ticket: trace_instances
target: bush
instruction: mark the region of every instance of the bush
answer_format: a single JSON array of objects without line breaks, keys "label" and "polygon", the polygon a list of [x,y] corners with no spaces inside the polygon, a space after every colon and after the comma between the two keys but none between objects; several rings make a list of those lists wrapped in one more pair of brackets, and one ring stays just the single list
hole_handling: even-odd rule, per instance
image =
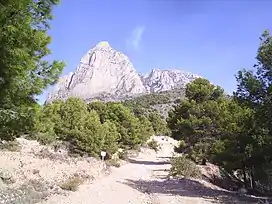
[{"label": "bush", "polygon": [[141,152],[141,147],[143,146],[139,145],[136,145],[134,148],[135,151],[140,152]]},{"label": "bush", "polygon": [[99,156],[101,151],[106,151],[109,158],[120,148],[126,148],[131,149],[143,144],[153,133],[152,123],[145,117],[137,118],[129,108],[119,103],[110,102],[108,103],[97,102],[86,104],[83,100],[76,98],[70,98],[63,102],[57,101],[46,105],[41,109],[35,123],[35,131],[32,136],[43,144],[50,144],[58,140],[64,141],[68,143],[69,154],[76,154],[81,156],[86,155],[95,157]]},{"label": "bush", "polygon": [[83,179],[79,177],[72,177],[68,179],[64,182],[65,183],[60,184],[60,188],[64,190],[71,191],[77,191],[79,187],[83,182]]},{"label": "bush", "polygon": [[156,152],[159,151],[160,147],[160,146],[156,140],[153,139],[147,143],[148,147],[156,151]]},{"label": "bush", "polygon": [[0,149],[3,150],[15,152],[19,152],[21,149],[21,148],[20,144],[16,141],[0,141]]},{"label": "bush", "polygon": [[55,142],[56,140],[57,142],[57,136],[53,133],[45,132],[47,133],[38,132],[40,133],[36,133],[27,137],[27,139],[33,140],[37,140],[40,144],[45,145],[51,144]]},{"label": "bush", "polygon": [[126,150],[122,150],[124,151],[118,151],[118,155],[119,159],[127,161],[128,159],[128,151]]},{"label": "bush", "polygon": [[6,169],[0,169],[0,182],[2,182],[6,184],[10,184],[15,183],[15,179],[13,177],[13,172],[10,171]]},{"label": "bush", "polygon": [[105,162],[107,166],[113,166],[119,168],[121,165],[119,160],[117,159],[108,159],[110,160],[106,160]]},{"label": "bush", "polygon": [[169,175],[172,176],[177,177],[182,176],[186,177],[197,178],[201,177],[201,172],[199,168],[197,167],[195,163],[187,159],[183,156],[179,156],[181,157],[176,157],[172,159],[172,163],[171,161],[172,166],[170,169]]},{"label": "bush", "polygon": [[174,147],[174,151],[178,153],[182,153],[184,150],[186,146],[186,144],[184,140],[180,140],[178,144],[179,145]]}]

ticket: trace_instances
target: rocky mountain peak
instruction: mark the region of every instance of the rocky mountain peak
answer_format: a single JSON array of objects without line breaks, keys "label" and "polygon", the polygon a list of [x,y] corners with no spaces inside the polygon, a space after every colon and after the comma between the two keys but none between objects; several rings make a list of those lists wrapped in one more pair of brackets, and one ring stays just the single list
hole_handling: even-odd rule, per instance
[{"label": "rocky mountain peak", "polygon": [[150,73],[143,78],[143,81],[146,88],[149,92],[156,92],[169,90],[173,89],[184,88],[187,83],[199,77],[200,76],[188,72],[176,69],[161,69],[153,68]]},{"label": "rocky mountain peak", "polygon": [[60,78],[54,91],[49,94],[46,102],[50,102],[57,99],[66,99],[70,97],[78,97],[84,100],[89,101],[93,99],[108,100],[120,100],[140,94],[163,91],[178,88],[183,88],[188,82],[200,76],[191,73],[179,70],[163,70],[155,68],[151,70],[151,72],[144,76],[140,76],[135,69],[127,56],[111,47],[107,41],[101,41],[94,47],[87,52],[81,59],[79,64],[74,72]]},{"label": "rocky mountain peak", "polygon": [[131,95],[145,92],[146,91],[140,77],[129,60],[127,56],[110,47],[109,42],[103,41],[98,43],[95,47],[90,50],[82,57],[78,66],[77,67],[75,72],[69,75],[60,78],[55,91],[49,94],[47,101],[48,102],[58,99],[66,99],[69,97],[77,97],[88,100],[106,95],[110,95],[116,97],[127,95]]},{"label": "rocky mountain peak", "polygon": [[100,42],[94,47],[99,48],[110,48],[111,47],[109,43],[106,41],[102,41]]}]

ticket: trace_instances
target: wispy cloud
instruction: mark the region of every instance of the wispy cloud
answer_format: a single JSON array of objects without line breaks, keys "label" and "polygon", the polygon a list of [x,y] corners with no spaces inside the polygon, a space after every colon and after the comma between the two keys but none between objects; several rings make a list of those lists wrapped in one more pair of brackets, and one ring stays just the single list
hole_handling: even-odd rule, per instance
[{"label": "wispy cloud", "polygon": [[127,40],[126,39],[126,43],[128,47],[132,47],[133,49],[138,50],[142,39],[142,36],[145,30],[145,27],[143,26],[139,26],[135,27],[132,31],[131,34]]}]

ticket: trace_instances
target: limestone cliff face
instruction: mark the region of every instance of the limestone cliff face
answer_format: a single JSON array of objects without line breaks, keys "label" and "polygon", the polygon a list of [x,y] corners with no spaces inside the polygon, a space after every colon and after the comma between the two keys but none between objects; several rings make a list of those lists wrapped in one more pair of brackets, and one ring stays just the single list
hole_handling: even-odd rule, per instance
[{"label": "limestone cliff face", "polygon": [[186,84],[195,79],[200,77],[196,75],[191,73],[180,70],[174,69],[165,70],[157,69],[152,69],[150,73],[146,76],[142,78],[142,80],[148,92],[157,92],[169,90],[179,88],[184,88]]},{"label": "limestone cliff face", "polygon": [[189,82],[198,77],[197,75],[179,70],[167,70],[153,69],[150,73],[145,76],[140,76],[136,71],[127,56],[117,51],[110,46],[109,43],[104,41],[99,43],[82,57],[79,64],[76,69],[76,71],[60,78],[55,87],[55,90],[48,95],[47,99],[47,103],[57,99],[66,99],[70,97],[78,97],[84,100],[89,101],[93,99],[98,99],[106,101],[111,101],[120,100],[140,94],[163,91],[183,87]]},{"label": "limestone cliff face", "polygon": [[127,95],[132,95],[147,92],[142,82],[140,77],[129,60],[127,56],[113,49],[108,42],[100,42],[83,56],[75,72],[69,75],[60,78],[55,91],[48,96],[47,102],[57,99],[65,99],[69,97],[79,97],[85,100],[98,97],[102,95],[111,95],[115,97]]}]

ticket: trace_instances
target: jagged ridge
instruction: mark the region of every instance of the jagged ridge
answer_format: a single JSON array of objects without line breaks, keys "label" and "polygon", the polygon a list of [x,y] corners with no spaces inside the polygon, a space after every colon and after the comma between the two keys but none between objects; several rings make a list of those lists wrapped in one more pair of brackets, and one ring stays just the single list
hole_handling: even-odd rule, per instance
[{"label": "jagged ridge", "polygon": [[167,70],[153,69],[145,76],[141,76],[138,74],[127,56],[122,53],[117,51],[110,46],[108,42],[104,41],[99,43],[82,57],[79,64],[76,69],[76,71],[60,78],[53,92],[49,93],[47,99],[47,103],[57,99],[66,99],[70,97],[78,97],[88,101],[96,98],[102,100],[111,101],[122,100],[141,94],[164,91],[179,88],[183,88],[186,84],[199,76],[191,73],[175,69],[173,70]]}]

